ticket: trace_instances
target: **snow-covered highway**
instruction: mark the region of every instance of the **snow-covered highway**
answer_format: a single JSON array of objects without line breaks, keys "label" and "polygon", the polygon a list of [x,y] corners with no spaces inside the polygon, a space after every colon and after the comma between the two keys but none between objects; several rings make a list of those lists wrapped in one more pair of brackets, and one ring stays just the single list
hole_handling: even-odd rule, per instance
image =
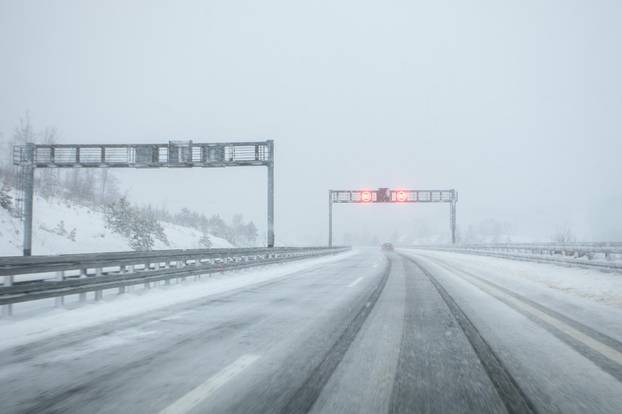
[{"label": "snow-covered highway", "polygon": [[[152,289],[142,295],[60,311],[51,316],[39,315],[0,323],[4,345],[0,347],[0,413],[356,413],[468,413],[622,413],[622,278],[617,274],[445,252],[402,250],[386,254],[376,249],[363,249],[331,257],[229,274],[212,280]],[[148,301],[142,312],[114,310],[132,301]],[[154,306],[154,299],[162,292],[176,292],[180,301],[162,300],[162,306]],[[50,324],[74,327],[56,332]]]}]

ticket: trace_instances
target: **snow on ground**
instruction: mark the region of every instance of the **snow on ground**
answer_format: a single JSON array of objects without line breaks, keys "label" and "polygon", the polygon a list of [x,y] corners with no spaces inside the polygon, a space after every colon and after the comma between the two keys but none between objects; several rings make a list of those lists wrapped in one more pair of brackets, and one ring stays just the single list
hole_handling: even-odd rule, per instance
[{"label": "snow on ground", "polygon": [[[57,198],[46,199],[36,195],[34,203],[33,240],[32,250],[34,255],[47,254],[60,254],[123,251],[131,250],[126,239],[120,235],[111,232],[106,228],[103,214],[83,206],[73,205],[68,201]],[[11,216],[7,210],[0,208],[0,256],[22,255],[22,225],[21,221]],[[169,241],[168,246],[157,239],[153,249],[201,248],[199,241],[202,236],[201,232],[195,229],[168,223],[161,223]],[[210,239],[214,248],[232,247],[230,243],[223,239],[210,235]],[[71,232],[75,229],[75,236],[72,241]]]},{"label": "snow on ground", "polygon": [[[355,250],[336,255],[297,261],[280,265],[269,265],[264,267],[215,275],[198,281],[154,287],[147,291],[140,289],[118,296],[115,290],[107,291],[103,301],[96,303],[91,302],[69,309],[49,309],[54,299],[15,305],[24,307],[26,312],[16,312],[16,317],[0,320],[0,336],[2,340],[0,350],[29,343],[53,336],[119,319],[127,318],[166,307],[203,298],[274,279],[312,268],[316,266],[342,260],[357,253]],[[46,303],[47,310],[40,309],[41,303]]]},{"label": "snow on ground", "polygon": [[461,268],[486,274],[491,280],[495,279],[505,284],[511,284],[515,281],[519,281],[534,284],[595,302],[612,306],[622,309],[622,275],[617,273],[607,273],[596,270],[566,267],[557,265],[513,260],[509,259],[472,255],[461,253],[404,249],[404,251],[417,252],[418,255],[445,260],[457,265]]},{"label": "snow on ground", "polygon": [[[478,280],[486,280],[593,329],[618,341],[622,341],[622,274],[606,273],[597,270],[574,268],[542,263],[518,261],[507,259],[446,252],[403,250],[406,254],[413,254],[457,297],[470,297],[467,302],[460,305],[471,309],[471,314],[479,314],[486,309],[494,320],[497,316],[503,320],[502,312],[509,312],[511,308],[503,304],[499,309],[491,312],[491,306],[498,301],[482,290],[478,298],[467,293],[479,290],[472,282]],[[500,329],[502,336],[507,335],[507,330]]]}]

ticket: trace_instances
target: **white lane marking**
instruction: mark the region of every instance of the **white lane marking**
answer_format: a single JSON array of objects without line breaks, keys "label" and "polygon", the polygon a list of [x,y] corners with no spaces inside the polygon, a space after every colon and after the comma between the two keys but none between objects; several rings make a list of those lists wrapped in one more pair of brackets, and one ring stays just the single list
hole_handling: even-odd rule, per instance
[{"label": "white lane marking", "polygon": [[190,411],[203,401],[210,397],[213,393],[248,367],[258,359],[258,355],[247,354],[242,356],[210,378],[158,413],[161,414],[182,414]]},{"label": "white lane marking", "polygon": [[362,279],[363,281],[363,277],[360,277],[358,278],[349,284],[348,287],[353,287],[358,284]]},{"label": "white lane marking", "polygon": [[509,295],[504,292],[467,275],[472,283],[479,287],[482,290],[497,298],[502,298],[511,303],[516,307],[530,314],[551,325],[580,342],[605,356],[615,362],[622,365],[622,353],[595,339],[585,334],[569,325],[534,307]]}]

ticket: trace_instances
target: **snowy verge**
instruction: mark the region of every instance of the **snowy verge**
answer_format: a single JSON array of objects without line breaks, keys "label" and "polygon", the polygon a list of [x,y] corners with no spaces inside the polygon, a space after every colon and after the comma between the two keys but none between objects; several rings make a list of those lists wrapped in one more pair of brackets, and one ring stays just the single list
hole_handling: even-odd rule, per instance
[{"label": "snowy verge", "polygon": [[[35,194],[34,207],[35,211],[33,225],[33,254],[61,254],[121,251],[130,250],[128,240],[124,237],[109,230],[106,225],[103,213],[81,205],[73,204],[60,198],[44,198]],[[0,256],[13,256],[22,254],[22,224],[20,220],[14,217],[5,209],[0,208]],[[184,248],[182,249],[202,248],[200,241],[204,234],[198,230],[192,228],[160,221],[169,242],[168,246],[159,240],[155,240],[154,250]],[[233,247],[229,242],[213,235],[209,235],[213,248],[224,248]]]},{"label": "snowy verge", "polygon": [[54,336],[116,320],[135,316],[166,307],[203,298],[293,274],[321,265],[342,260],[359,252],[350,251],[332,256],[301,260],[296,262],[278,265],[269,265],[260,269],[237,271],[217,275],[195,282],[155,287],[146,292],[142,289],[142,294],[128,293],[124,295],[110,295],[99,303],[89,303],[74,309],[57,309],[25,319],[8,319],[0,321],[0,335],[3,339],[0,345],[1,350],[23,345]]},{"label": "snowy verge", "polygon": [[[456,247],[436,247],[432,248],[426,247],[415,247],[418,250],[441,251],[455,253],[493,257],[515,260],[552,264],[605,271],[622,273],[622,261],[619,260],[619,254],[611,254],[609,259],[604,258],[606,252],[595,247],[590,248],[592,256],[600,256],[603,258],[591,258],[568,256],[564,256],[560,254],[544,254],[528,253],[508,251],[499,251],[492,249],[487,249]],[[559,251],[565,248],[559,247]],[[584,252],[588,253],[587,248]]]},{"label": "snowy verge", "polygon": [[410,249],[399,249],[406,253],[415,253],[420,256],[434,258],[443,260],[467,270],[482,272],[492,280],[496,280],[506,286],[511,286],[518,281],[556,290],[566,294],[622,309],[622,275],[615,273],[606,273],[596,270],[568,267],[550,264],[522,261],[484,256],[471,255],[460,253]]}]

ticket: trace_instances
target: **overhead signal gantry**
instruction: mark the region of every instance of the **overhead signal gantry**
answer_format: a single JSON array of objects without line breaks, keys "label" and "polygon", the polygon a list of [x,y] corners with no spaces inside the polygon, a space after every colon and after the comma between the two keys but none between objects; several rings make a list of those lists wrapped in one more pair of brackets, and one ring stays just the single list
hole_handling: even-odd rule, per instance
[{"label": "overhead signal gantry", "polygon": [[329,190],[329,214],[328,245],[332,247],[333,241],[333,203],[342,204],[347,203],[362,204],[385,203],[399,204],[406,203],[450,203],[450,227],[452,244],[456,243],[456,205],[458,198],[458,194],[454,189],[448,190],[422,190],[380,188],[376,190],[359,189],[361,190]]},{"label": "overhead signal gantry", "polygon": [[34,174],[35,169],[46,168],[190,168],[198,167],[209,168],[251,166],[267,166],[267,247],[274,247],[275,240],[274,231],[274,141],[249,142],[197,143],[191,141],[171,141],[159,144],[66,144],[42,145],[30,143],[13,147],[13,163],[21,169],[19,182],[21,214],[24,223],[23,256],[30,256],[32,252],[32,233]]}]

